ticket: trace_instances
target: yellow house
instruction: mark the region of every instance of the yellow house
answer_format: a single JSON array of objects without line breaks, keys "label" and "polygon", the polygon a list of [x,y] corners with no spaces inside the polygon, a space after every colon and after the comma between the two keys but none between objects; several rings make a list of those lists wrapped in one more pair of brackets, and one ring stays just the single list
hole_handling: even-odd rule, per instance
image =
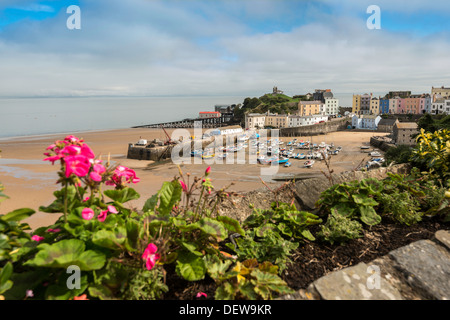
[{"label": "yellow house", "polygon": [[289,120],[288,115],[268,114],[265,118],[265,126],[269,126],[275,128],[284,128],[289,127]]},{"label": "yellow house", "polygon": [[375,97],[371,99],[370,104],[370,113],[374,115],[378,115],[380,113],[379,108],[379,99]]},{"label": "yellow house", "polygon": [[300,116],[304,116],[319,115],[322,113],[323,109],[323,105],[322,101],[300,101],[298,107],[298,115]]},{"label": "yellow house", "polygon": [[353,95],[352,112],[352,113],[357,114],[359,114],[361,110],[361,95]]}]

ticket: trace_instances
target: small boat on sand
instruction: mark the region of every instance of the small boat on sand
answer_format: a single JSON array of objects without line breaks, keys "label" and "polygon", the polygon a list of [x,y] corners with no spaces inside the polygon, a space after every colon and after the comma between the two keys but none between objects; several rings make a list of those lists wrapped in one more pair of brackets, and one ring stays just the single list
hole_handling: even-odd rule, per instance
[{"label": "small boat on sand", "polygon": [[304,165],[305,168],[310,168],[314,165],[315,161],[313,160],[309,160],[305,162]]}]

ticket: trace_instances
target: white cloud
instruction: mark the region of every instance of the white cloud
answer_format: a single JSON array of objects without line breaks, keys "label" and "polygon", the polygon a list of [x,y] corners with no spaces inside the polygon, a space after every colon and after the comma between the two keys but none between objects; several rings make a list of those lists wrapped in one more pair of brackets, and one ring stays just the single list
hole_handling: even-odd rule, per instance
[{"label": "white cloud", "polygon": [[[448,53],[450,49],[450,43],[440,36],[416,38],[405,33],[391,33],[386,30],[368,30],[364,21],[357,17],[318,12],[316,21],[295,27],[291,32],[258,33],[250,31],[246,21],[238,20],[231,12],[250,14],[251,8],[233,1],[224,13],[212,6],[201,6],[199,0],[194,3],[198,6],[189,8],[179,2],[179,6],[162,1],[139,1],[113,2],[100,0],[88,5],[81,4],[82,30],[67,30],[65,22],[68,16],[63,12],[53,19],[31,22],[8,28],[0,35],[0,73],[0,96],[25,95],[123,95],[204,94],[256,95],[268,92],[275,84],[289,94],[305,93],[318,88],[329,88],[338,93],[384,92],[388,90],[407,89],[417,92],[430,91],[430,86],[450,85]],[[266,16],[270,11],[281,12],[289,9],[281,5],[273,8],[275,1],[267,1],[256,10],[258,19]],[[344,0],[343,5],[349,8],[356,4]]]}]

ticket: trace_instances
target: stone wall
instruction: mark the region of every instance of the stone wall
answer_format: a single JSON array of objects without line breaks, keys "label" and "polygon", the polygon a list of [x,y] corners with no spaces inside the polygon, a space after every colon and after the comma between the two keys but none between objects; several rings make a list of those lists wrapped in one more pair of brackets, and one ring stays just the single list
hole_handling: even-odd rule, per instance
[{"label": "stone wall", "polygon": [[314,210],[316,202],[319,200],[321,193],[335,184],[357,180],[360,181],[367,178],[383,179],[387,177],[387,172],[406,174],[409,172],[410,168],[409,164],[403,164],[399,165],[395,165],[390,167],[384,167],[367,171],[356,171],[346,172],[339,174],[332,174],[332,182],[325,177],[302,180],[295,182],[295,196],[298,203],[303,210]]},{"label": "stone wall", "polygon": [[280,129],[280,134],[279,132],[280,137],[290,137],[297,136],[295,137],[306,136],[310,136],[323,135],[329,133],[347,129],[347,126],[351,124],[351,121],[346,118],[341,119],[333,120],[326,122],[308,126],[297,127],[293,128],[284,128]]},{"label": "stone wall", "polygon": [[396,146],[396,145],[390,142],[390,138],[380,137],[371,137],[370,141],[370,145],[371,145],[385,152],[389,149],[391,148],[395,148]]}]

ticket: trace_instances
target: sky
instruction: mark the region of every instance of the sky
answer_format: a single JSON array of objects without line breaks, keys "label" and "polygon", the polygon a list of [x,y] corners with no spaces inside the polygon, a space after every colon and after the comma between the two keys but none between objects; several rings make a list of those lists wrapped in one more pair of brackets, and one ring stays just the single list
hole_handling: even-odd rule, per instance
[{"label": "sky", "polygon": [[[304,94],[319,89],[331,89],[337,97],[341,94],[384,93],[393,90],[409,90],[415,93],[430,92],[432,86],[450,86],[450,0],[419,1],[379,0],[172,0],[0,0],[0,97],[129,96],[178,96],[182,95],[259,96],[271,91],[275,85],[289,95]],[[367,10],[372,4],[380,8],[379,29],[368,28],[367,22],[375,12]],[[79,16],[74,16],[74,11],[66,12],[71,4],[79,7]],[[68,29],[68,22],[79,22],[80,29]]]}]

